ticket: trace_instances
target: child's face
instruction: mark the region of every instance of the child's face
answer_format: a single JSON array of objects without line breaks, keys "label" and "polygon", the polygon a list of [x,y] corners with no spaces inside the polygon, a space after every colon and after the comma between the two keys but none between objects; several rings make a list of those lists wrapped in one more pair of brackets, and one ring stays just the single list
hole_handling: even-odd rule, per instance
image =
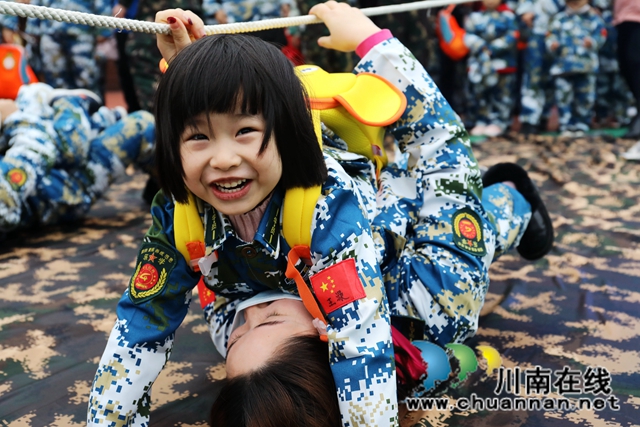
[{"label": "child's face", "polygon": [[493,10],[497,8],[501,3],[501,0],[482,0],[484,7],[488,10]]},{"label": "child's face", "polygon": [[288,299],[281,299],[248,307],[244,311],[245,323],[233,331],[228,341],[226,365],[227,376],[230,378],[250,372],[264,365],[283,344],[288,339],[294,336],[313,335],[319,335],[312,323],[313,319],[300,300]]},{"label": "child's face", "polygon": [[271,193],[280,180],[282,173],[282,164],[273,136],[263,154],[259,154],[266,125],[262,115],[250,116],[237,112],[221,114],[217,113],[203,114],[197,117],[195,128],[186,128],[181,138],[181,155],[187,188],[198,197],[207,202],[217,210],[227,215],[243,214],[253,209]]},{"label": "child's face", "polygon": [[566,3],[567,7],[569,7],[572,9],[579,9],[585,5],[588,4],[589,0],[567,0]]}]

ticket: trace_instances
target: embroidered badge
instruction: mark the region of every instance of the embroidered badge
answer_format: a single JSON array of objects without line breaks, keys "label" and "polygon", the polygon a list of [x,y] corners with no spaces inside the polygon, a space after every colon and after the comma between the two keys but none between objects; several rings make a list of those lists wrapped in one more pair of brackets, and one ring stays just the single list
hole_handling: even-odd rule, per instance
[{"label": "embroidered badge", "polygon": [[454,242],[460,249],[477,256],[484,256],[486,252],[483,236],[482,221],[478,215],[469,208],[463,208],[454,213],[452,221],[453,227],[453,238]]},{"label": "embroidered badge", "polygon": [[161,293],[166,286],[166,282],[177,261],[175,253],[172,249],[156,243],[144,243],[137,260],[136,270],[130,282],[129,289],[130,298],[135,304],[139,304],[148,300]]},{"label": "embroidered badge", "polygon": [[311,277],[310,281],[317,300],[326,314],[343,307],[348,304],[354,301],[365,297],[365,292],[357,271],[354,258],[349,258],[327,268]]},{"label": "embroidered badge", "polygon": [[27,174],[23,169],[17,168],[13,168],[7,172],[6,177],[7,180],[14,190],[17,190],[24,185],[27,179]]}]

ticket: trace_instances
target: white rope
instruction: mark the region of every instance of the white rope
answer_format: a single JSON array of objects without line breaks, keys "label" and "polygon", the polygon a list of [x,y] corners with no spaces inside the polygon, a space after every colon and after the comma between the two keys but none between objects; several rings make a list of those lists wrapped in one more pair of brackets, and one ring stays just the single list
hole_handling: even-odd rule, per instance
[{"label": "white rope", "polygon": [[[151,22],[78,12],[33,5],[4,1],[0,1],[0,14],[50,20],[100,27],[119,29],[156,34],[170,34],[169,25]],[[322,23],[320,19],[312,15],[307,15],[247,22],[204,26],[206,34],[240,33],[295,26]],[[425,0],[416,2],[360,9],[367,16],[373,16],[431,8],[471,2],[476,0]]]}]

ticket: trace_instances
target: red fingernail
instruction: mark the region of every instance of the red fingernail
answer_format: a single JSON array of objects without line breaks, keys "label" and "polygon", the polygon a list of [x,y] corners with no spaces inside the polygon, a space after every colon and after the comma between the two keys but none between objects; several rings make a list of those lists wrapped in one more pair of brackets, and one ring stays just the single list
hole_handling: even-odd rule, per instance
[{"label": "red fingernail", "polygon": [[168,17],[167,20],[169,24],[174,24],[176,22],[176,18],[172,17]]},{"label": "red fingernail", "polygon": [[190,18],[189,17],[188,21],[190,25],[193,25],[192,19]]}]

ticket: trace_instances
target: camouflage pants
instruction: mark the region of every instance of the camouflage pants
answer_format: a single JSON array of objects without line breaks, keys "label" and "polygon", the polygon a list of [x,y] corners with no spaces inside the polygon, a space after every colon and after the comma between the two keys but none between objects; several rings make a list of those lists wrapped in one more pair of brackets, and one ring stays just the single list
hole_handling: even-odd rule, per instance
[{"label": "camouflage pants", "polygon": [[599,72],[596,78],[596,93],[595,110],[596,116],[600,119],[613,118],[619,123],[626,124],[627,120],[627,109],[633,102],[627,85],[623,78],[619,72]]},{"label": "camouflage pants", "polygon": [[596,75],[592,73],[587,74],[576,74],[559,76],[555,76],[555,98],[557,103],[559,116],[560,131],[571,130],[576,130],[589,131],[595,103],[595,93]]},{"label": "camouflage pants", "polygon": [[504,131],[510,124],[511,113],[515,103],[514,92],[516,77],[515,73],[498,74],[498,80],[496,85],[490,86],[481,83],[469,84],[470,94],[469,101],[475,108],[470,109],[471,111],[475,110],[475,124],[485,126],[491,124],[499,125]]},{"label": "camouflage pants", "polygon": [[20,90],[17,100],[19,111],[12,114],[4,121],[2,140],[5,147],[9,147],[0,159],[0,231],[5,232],[38,224],[50,224],[70,221],[83,217],[94,203],[117,177],[121,177],[126,166],[135,163],[148,171],[152,168],[155,130],[152,114],[140,112],[121,118],[121,112],[102,107],[89,117],[84,100],[78,97],[61,97],[49,105],[49,97],[54,90],[45,83],[26,85]]},{"label": "camouflage pants", "polygon": [[528,123],[532,125],[538,125],[541,118],[548,118],[550,113],[551,108],[554,104],[553,83],[549,76],[550,63],[544,42],[544,36],[534,34],[529,38],[524,54],[524,68],[522,77],[521,94],[521,108],[519,118],[521,123]]},{"label": "camouflage pants", "polygon": [[132,32],[126,46],[126,50],[131,74],[133,81],[136,96],[141,109],[147,111],[153,111],[153,104],[156,90],[161,73],[158,65],[162,57],[156,45],[156,36],[149,34]]},{"label": "camouflage pants", "polygon": [[41,70],[44,77],[44,82],[56,88],[85,88],[97,93],[101,92],[99,85],[100,75],[100,70],[95,57],[95,47],[96,43],[95,36],[88,34],[74,35],[62,34],[48,35],[44,34],[40,40],[40,46]]}]

